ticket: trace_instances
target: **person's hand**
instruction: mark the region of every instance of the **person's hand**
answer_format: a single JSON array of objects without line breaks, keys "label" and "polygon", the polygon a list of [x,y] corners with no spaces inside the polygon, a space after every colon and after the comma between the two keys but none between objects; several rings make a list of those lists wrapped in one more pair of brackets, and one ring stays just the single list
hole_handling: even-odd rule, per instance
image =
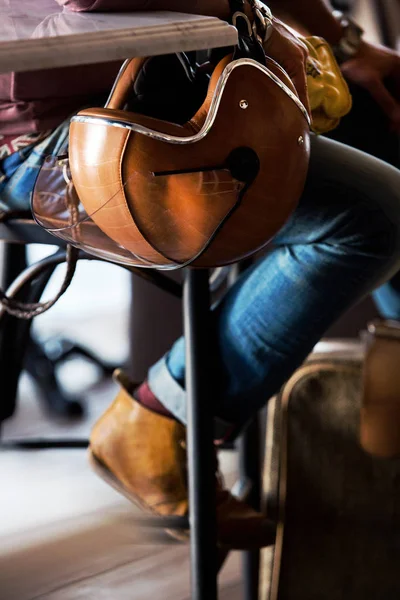
[{"label": "person's hand", "polygon": [[299,98],[310,114],[310,110],[307,89],[306,63],[308,55],[308,50],[305,44],[279,20],[275,18],[273,20],[273,30],[267,42],[265,43],[264,48],[266,55],[273,59],[286,71],[293,83],[297,91]]},{"label": "person's hand", "polygon": [[[388,117],[392,127],[396,132],[400,133],[400,54],[385,47],[363,42],[358,53],[352,58],[342,64],[341,67],[343,73],[348,80],[361,86],[369,91],[375,100],[381,107]],[[385,85],[390,84],[390,91]]]}]

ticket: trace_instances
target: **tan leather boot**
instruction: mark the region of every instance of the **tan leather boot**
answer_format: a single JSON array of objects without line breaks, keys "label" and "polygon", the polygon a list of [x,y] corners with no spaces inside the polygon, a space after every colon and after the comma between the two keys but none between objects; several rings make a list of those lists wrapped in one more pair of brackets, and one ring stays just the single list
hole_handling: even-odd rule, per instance
[{"label": "tan leather boot", "polygon": [[[157,516],[185,516],[188,512],[185,430],[183,425],[174,420],[157,414],[147,409],[135,400],[129,392],[132,386],[123,374],[119,370],[114,376],[122,388],[112,404],[95,425],[90,438],[89,454],[91,463],[98,474],[117,490],[148,513]],[[232,496],[229,491],[225,491],[217,478],[217,505],[218,541],[222,545],[238,549],[258,548],[275,543],[275,525],[243,503]],[[174,530],[171,534],[182,539],[187,539],[187,532]]]}]

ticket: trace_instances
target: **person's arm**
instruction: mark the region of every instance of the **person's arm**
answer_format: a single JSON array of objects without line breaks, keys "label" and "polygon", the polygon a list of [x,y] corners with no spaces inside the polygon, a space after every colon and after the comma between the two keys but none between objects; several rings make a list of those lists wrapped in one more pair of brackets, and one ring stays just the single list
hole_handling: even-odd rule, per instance
[{"label": "person's arm", "polygon": [[228,0],[193,0],[189,3],[188,0],[56,0],[59,4],[66,7],[71,10],[81,12],[87,12],[96,11],[103,12],[110,11],[114,12],[121,11],[150,11],[165,10],[218,17],[225,20],[229,18],[230,13]]},{"label": "person's arm", "polygon": [[289,25],[307,34],[316,35],[320,36],[327,40],[329,44],[336,45],[342,36],[341,26],[332,14],[332,8],[323,0],[266,0],[266,4],[271,8],[273,14]]},{"label": "person's arm", "polygon": [[[348,80],[368,90],[388,117],[392,128],[400,134],[400,53],[390,49],[363,41],[360,46],[359,51],[351,58],[341,64],[342,71]],[[337,44],[343,34],[339,23],[332,14],[332,8],[323,0],[267,0],[267,3],[276,15],[284,21],[302,33],[307,33],[323,37],[333,46]],[[387,86],[388,82],[391,86],[390,91]]]}]

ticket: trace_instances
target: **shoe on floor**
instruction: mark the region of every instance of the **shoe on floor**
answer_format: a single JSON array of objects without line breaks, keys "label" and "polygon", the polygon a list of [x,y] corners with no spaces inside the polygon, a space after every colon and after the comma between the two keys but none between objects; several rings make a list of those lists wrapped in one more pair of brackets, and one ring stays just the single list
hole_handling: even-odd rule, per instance
[{"label": "shoe on floor", "polygon": [[[135,400],[131,393],[135,387],[120,370],[114,376],[120,386],[120,390],[114,401],[94,426],[90,438],[89,455],[91,463],[97,473],[118,491],[150,515],[157,516],[184,516],[188,514],[186,435],[186,428],[176,420],[152,412]],[[246,549],[257,548],[273,544],[275,540],[275,525],[224,489],[217,474],[217,507],[218,541],[221,545],[236,549]],[[182,540],[188,538],[188,533],[183,530],[172,530],[168,532]]]}]

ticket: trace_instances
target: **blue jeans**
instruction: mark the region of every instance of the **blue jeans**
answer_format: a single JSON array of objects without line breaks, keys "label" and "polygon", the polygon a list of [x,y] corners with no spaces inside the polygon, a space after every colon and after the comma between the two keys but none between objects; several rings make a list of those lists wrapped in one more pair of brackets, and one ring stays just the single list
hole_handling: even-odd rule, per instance
[{"label": "blue jeans", "polygon": [[382,315],[387,319],[391,319],[400,321],[400,270],[395,276],[391,278],[389,282],[379,287],[373,294],[375,303],[381,315]]},{"label": "blue jeans", "polygon": [[[396,272],[400,264],[400,171],[366,154],[327,139],[313,137],[310,169],[304,193],[297,209],[274,241],[274,248],[239,279],[215,309],[214,313],[217,330],[222,392],[215,407],[215,416],[227,422],[243,424],[274,395],[289,376],[302,362],[330,325],[347,309]],[[186,422],[184,340],[180,338],[170,352],[149,370],[149,386],[162,403],[182,422]],[[397,305],[400,310],[400,297],[398,293]]]},{"label": "blue jeans", "polygon": [[[313,136],[310,169],[305,189],[297,209],[276,238],[272,250],[243,275],[214,310],[221,365],[222,392],[215,408],[215,415],[224,421],[242,424],[271,397],[304,359],[329,326],[348,308],[397,272],[400,266],[400,171],[370,156],[333,141]],[[27,149],[0,162],[0,169],[5,175],[0,186],[0,203],[12,208],[28,208],[32,187],[45,154],[56,154],[65,142],[69,126],[65,122],[52,136],[34,148]],[[166,356],[149,370],[149,385],[155,394],[182,422],[186,421],[184,340],[180,338]],[[400,314],[400,293],[396,301]],[[385,284],[378,293],[383,293],[389,284]]]},{"label": "blue jeans", "polygon": [[57,156],[68,140],[69,126],[69,120],[66,120],[46,138],[38,144],[26,147],[0,161],[0,208],[4,210],[29,210],[32,192],[39,170],[43,163],[44,159],[47,155]]}]

